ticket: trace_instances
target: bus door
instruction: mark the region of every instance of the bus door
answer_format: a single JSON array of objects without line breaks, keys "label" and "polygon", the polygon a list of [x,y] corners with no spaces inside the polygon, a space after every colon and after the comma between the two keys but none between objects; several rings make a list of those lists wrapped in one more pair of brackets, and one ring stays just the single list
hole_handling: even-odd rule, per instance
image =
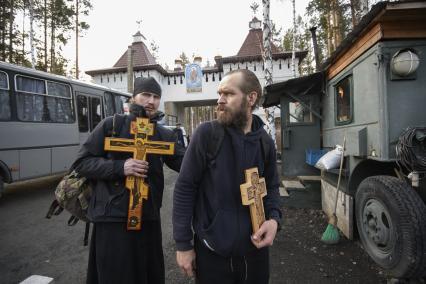
[{"label": "bus door", "polygon": [[102,96],[97,96],[80,93],[76,93],[78,123],[80,143],[81,144],[86,141],[89,134],[96,126],[102,119]]}]

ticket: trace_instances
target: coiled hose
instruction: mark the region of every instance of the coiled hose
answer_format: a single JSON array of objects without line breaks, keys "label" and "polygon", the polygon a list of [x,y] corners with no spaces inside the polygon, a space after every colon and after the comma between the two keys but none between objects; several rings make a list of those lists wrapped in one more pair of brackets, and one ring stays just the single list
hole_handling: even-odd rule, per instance
[{"label": "coiled hose", "polygon": [[416,171],[420,173],[426,173],[426,127],[408,127],[404,132],[404,133],[400,135],[396,148],[397,163],[401,168],[401,166],[406,169],[410,172]]}]

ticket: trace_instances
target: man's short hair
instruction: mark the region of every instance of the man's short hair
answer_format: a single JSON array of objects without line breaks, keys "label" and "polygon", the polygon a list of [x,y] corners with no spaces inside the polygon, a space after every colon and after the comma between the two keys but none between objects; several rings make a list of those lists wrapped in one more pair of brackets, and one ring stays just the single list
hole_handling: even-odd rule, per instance
[{"label": "man's short hair", "polygon": [[255,109],[258,105],[259,102],[262,95],[262,88],[258,78],[257,77],[254,72],[251,71],[246,69],[237,69],[229,72],[224,75],[226,76],[234,74],[241,74],[243,77],[239,87],[242,92],[247,95],[253,91],[257,93],[258,95],[255,103],[252,109]]}]

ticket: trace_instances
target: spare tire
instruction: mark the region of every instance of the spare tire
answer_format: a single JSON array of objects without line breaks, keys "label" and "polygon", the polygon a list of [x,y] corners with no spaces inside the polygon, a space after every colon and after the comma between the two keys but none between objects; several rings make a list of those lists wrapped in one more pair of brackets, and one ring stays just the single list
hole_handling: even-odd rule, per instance
[{"label": "spare tire", "polygon": [[421,277],[425,275],[426,267],[426,207],[424,203],[412,187],[403,181],[391,176],[371,176],[361,182],[356,193],[355,206],[356,222],[361,241],[366,251],[375,262],[390,273],[393,277],[404,278]]}]

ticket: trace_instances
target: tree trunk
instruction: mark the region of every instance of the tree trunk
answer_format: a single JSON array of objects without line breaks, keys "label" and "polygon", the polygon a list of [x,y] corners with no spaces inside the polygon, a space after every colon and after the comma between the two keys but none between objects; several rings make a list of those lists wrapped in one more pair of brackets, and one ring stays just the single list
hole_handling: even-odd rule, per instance
[{"label": "tree trunk", "polygon": [[14,0],[10,0],[10,9],[9,28],[9,62],[12,63],[13,63],[13,31],[14,13]]},{"label": "tree trunk", "polygon": [[293,79],[294,78],[296,77],[295,58],[296,40],[297,31],[296,26],[296,21],[295,4],[295,0],[292,0],[293,14],[293,31],[292,50],[292,63],[291,63]]},{"label": "tree trunk", "polygon": [[78,62],[79,56],[78,50],[79,46],[78,42],[79,36],[79,0],[76,0],[76,79],[79,79],[79,60]]},{"label": "tree trunk", "polygon": [[44,0],[44,71],[47,71],[48,67],[48,57],[47,48],[48,44],[47,39],[47,28],[48,30],[47,23],[48,16],[47,13],[48,9],[47,8],[47,0]]},{"label": "tree trunk", "polygon": [[351,15],[352,25],[352,30],[358,23],[357,15],[358,5],[358,0],[350,0]]},{"label": "tree trunk", "polygon": [[328,10],[327,15],[327,46],[328,56],[330,56],[333,50],[334,50],[332,40],[333,35],[332,34],[333,27],[331,17],[331,12],[332,11]]},{"label": "tree trunk", "polygon": [[56,19],[55,6],[55,1],[51,1],[51,30],[50,37],[51,35],[50,42],[51,40],[50,53],[50,72],[54,74],[55,66],[55,28],[56,22],[55,24]]},{"label": "tree trunk", "polygon": [[6,60],[6,22],[5,18],[6,14],[6,5],[5,0],[1,0],[0,3],[1,3],[0,8],[0,25],[1,41],[0,45],[1,55],[1,60],[4,61]]},{"label": "tree trunk", "polygon": [[23,7],[23,17],[22,36],[22,56],[21,63],[23,64],[25,61],[25,14],[26,10],[25,7],[26,1],[24,0]]},{"label": "tree trunk", "polygon": [[[264,44],[263,56],[265,80],[265,86],[271,85],[273,83],[272,72],[272,60],[271,37],[271,23],[269,18],[270,8],[270,0],[262,0],[263,8],[263,19],[264,17],[263,25],[263,46]],[[267,131],[273,140],[276,148],[276,136],[274,115],[275,111],[275,107],[270,107],[269,109],[265,109],[265,115],[268,122],[267,125]]]},{"label": "tree trunk", "polygon": [[342,40],[342,33],[343,35],[342,29],[340,13],[341,13],[341,9],[339,5],[337,0],[335,2],[335,11],[334,9],[335,17],[335,47],[336,49],[338,45],[339,46]]},{"label": "tree trunk", "polygon": [[31,57],[31,63],[33,70],[35,67],[35,58],[33,42],[34,33],[33,24],[34,19],[33,10],[33,0],[29,0],[29,6],[30,24],[30,39]]}]

